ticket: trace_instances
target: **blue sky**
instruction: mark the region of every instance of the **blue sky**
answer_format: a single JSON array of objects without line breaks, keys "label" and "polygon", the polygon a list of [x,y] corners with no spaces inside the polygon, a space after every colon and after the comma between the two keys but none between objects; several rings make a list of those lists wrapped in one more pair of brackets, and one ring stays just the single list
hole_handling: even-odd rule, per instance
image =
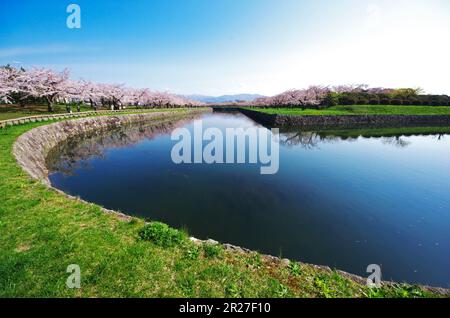
[{"label": "blue sky", "polygon": [[[185,94],[195,93],[216,95],[239,93],[258,93],[270,95],[292,88],[302,88],[312,84],[332,85],[337,84],[366,83],[372,86],[401,87],[421,87],[431,93],[450,93],[447,76],[450,72],[449,54],[450,16],[450,3],[445,0],[231,0],[70,0],[0,1],[0,64],[13,63],[27,67],[36,65],[57,69],[70,68],[74,77],[112,83],[123,83],[136,87],[145,87]],[[82,29],[69,29],[66,25],[66,8],[71,2],[80,5]]]}]

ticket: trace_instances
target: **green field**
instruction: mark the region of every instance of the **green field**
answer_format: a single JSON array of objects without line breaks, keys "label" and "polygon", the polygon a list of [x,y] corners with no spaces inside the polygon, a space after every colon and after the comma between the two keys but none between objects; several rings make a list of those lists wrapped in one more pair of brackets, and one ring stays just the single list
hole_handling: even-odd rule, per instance
[{"label": "green field", "polygon": [[450,106],[405,106],[383,105],[352,105],[350,106],[336,106],[320,110],[314,109],[288,108],[269,108],[249,107],[246,109],[255,110],[269,114],[300,115],[450,115]]},{"label": "green field", "polygon": [[[14,141],[23,133],[45,123],[35,123],[0,129],[0,297],[434,297],[438,295],[420,288],[406,285],[386,286],[380,289],[371,289],[346,278],[334,271],[328,271],[308,265],[296,263],[283,264],[269,260],[256,253],[246,254],[227,251],[222,248],[195,244],[188,240],[186,234],[157,224],[155,231],[142,231],[145,222],[139,218],[128,222],[106,213],[98,206],[73,200],[46,187],[39,182],[30,179],[17,164],[11,152]],[[67,266],[75,263],[81,267],[81,289],[66,288]]]},{"label": "green field", "polygon": [[[42,115],[46,115],[50,114],[48,111],[46,105],[36,105],[30,106],[28,105],[23,107],[16,105],[0,105],[0,120],[5,120],[31,116]],[[54,105],[55,110],[52,114],[67,113],[66,106],[64,105]],[[81,106],[81,111],[92,111],[92,108],[85,105]],[[72,107],[72,111],[75,112],[77,111],[76,107]]]},{"label": "green field", "polygon": [[[66,106],[62,104],[54,105],[54,113],[49,113],[46,105],[35,105],[22,107],[17,105],[0,105],[0,120],[4,120],[13,119],[24,117],[41,115],[58,114],[62,114],[67,113]],[[93,111],[93,109],[87,105],[83,105],[79,108],[81,112],[89,111]],[[77,113],[77,108],[74,106],[71,107],[73,113]],[[137,109],[133,106],[131,106],[126,109]],[[104,107],[102,110],[106,110]],[[151,108],[147,110],[152,110]]]}]

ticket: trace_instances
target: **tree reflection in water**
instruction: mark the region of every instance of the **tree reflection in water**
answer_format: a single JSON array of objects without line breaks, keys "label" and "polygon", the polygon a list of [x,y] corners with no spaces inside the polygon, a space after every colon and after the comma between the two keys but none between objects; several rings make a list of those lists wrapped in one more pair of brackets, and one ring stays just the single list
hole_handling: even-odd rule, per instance
[{"label": "tree reflection in water", "polygon": [[[47,165],[52,172],[59,172],[70,175],[78,168],[89,168],[88,160],[93,158],[104,159],[106,149],[130,147],[144,140],[151,140],[161,135],[170,135],[173,130],[188,124],[199,117],[195,116],[174,122],[166,121],[155,123],[136,124],[107,131],[94,132],[89,135],[85,135],[70,139],[62,143],[51,151],[47,159]],[[370,129],[360,130],[356,129],[336,130],[303,130],[297,129],[281,130],[279,134],[280,145],[287,147],[301,147],[305,149],[318,149],[322,143],[355,142],[362,138],[373,139],[380,139],[383,144],[400,148],[405,148],[411,145],[411,141],[404,138],[411,136],[434,136],[441,141],[450,129],[449,127],[439,127],[437,128],[401,128],[385,130],[381,129]]]},{"label": "tree reflection in water", "polygon": [[[320,144],[331,143],[335,143],[343,141],[350,142],[356,141],[361,138],[372,139],[380,139],[383,144],[400,148],[405,148],[411,145],[411,141],[406,140],[405,137],[418,136],[433,136],[440,142],[448,133],[433,132],[411,133],[411,128],[399,129],[398,133],[387,132],[383,135],[383,130],[366,130],[362,132],[359,130],[317,130],[313,131],[307,130],[294,130],[292,129],[281,131],[279,135],[280,145],[288,147],[295,147],[299,146],[305,149],[312,149],[319,148]],[[441,127],[441,129],[445,129],[450,131],[450,127]]]}]

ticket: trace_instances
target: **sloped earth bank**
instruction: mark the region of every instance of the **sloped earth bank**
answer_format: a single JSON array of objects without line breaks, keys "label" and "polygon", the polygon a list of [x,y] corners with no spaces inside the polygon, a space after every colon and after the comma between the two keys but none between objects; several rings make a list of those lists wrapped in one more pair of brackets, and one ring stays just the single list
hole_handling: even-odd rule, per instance
[{"label": "sloped earth bank", "polygon": [[[332,270],[327,267],[296,263],[270,256],[266,256],[241,248],[225,244],[220,248],[224,251],[214,258],[207,252],[207,246],[218,244],[213,241],[203,242],[193,238],[173,248],[163,248],[151,243],[139,240],[138,233],[145,222],[70,197],[54,189],[49,190],[48,171],[45,165],[47,153],[61,142],[73,136],[144,121],[178,120],[205,110],[180,113],[159,113],[92,118],[61,122],[44,126],[38,123],[9,128],[1,132],[0,143],[0,191],[2,198],[0,209],[0,296],[8,297],[27,296],[60,297],[74,296],[83,297],[299,297],[424,297],[449,296],[450,292],[444,289],[384,283],[381,289],[370,289],[365,286],[366,279],[346,273]],[[78,263],[82,270],[82,289],[73,290],[66,287],[66,266]],[[17,166],[17,162],[31,176],[39,181],[30,180]]]}]

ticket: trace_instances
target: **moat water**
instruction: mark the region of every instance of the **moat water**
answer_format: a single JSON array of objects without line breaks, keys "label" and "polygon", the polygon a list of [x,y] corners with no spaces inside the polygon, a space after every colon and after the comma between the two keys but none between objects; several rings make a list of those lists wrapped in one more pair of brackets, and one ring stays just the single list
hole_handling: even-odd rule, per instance
[{"label": "moat water", "polygon": [[378,264],[382,266],[383,279],[445,287],[450,287],[450,128],[412,128],[381,130],[309,131],[293,130],[279,133],[280,149],[279,172],[273,175],[261,175],[259,164],[174,164],[171,157],[172,148],[177,142],[172,140],[170,135],[175,128],[184,127],[192,131],[195,121],[201,120],[205,128],[261,127],[244,115],[233,113],[215,113],[176,123],[160,123],[156,125],[138,125],[67,142],[52,154],[50,179],[53,186],[88,201],[132,215],[164,222],[176,228],[186,228],[192,236],[203,239],[210,238],[270,254],[309,263],[325,265],[367,277],[366,269],[369,264]]}]

